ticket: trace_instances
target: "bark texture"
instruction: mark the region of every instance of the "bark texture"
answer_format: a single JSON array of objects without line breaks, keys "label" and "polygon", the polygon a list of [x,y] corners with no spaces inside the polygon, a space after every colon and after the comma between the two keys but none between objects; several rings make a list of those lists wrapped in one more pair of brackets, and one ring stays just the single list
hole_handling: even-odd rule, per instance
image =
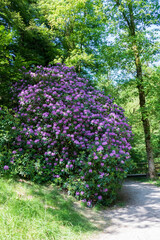
[{"label": "bark texture", "polygon": [[155,173],[155,168],[153,154],[152,146],[151,142],[151,138],[150,125],[148,117],[148,113],[146,109],[145,91],[144,90],[143,84],[142,71],[141,64],[136,64],[141,60],[135,59],[136,69],[137,75],[137,79],[138,83],[137,86],[139,94],[139,101],[141,112],[143,126],[145,138],[146,151],[147,155],[148,165],[148,171],[149,176],[151,179],[155,178],[156,174]]},{"label": "bark texture", "polygon": [[[134,55],[135,59],[136,75],[137,81],[137,85],[139,96],[139,103],[140,107],[143,126],[145,139],[145,143],[147,156],[148,164],[148,173],[150,178],[152,179],[156,177],[154,161],[151,140],[150,123],[148,118],[149,114],[146,108],[146,97],[144,87],[143,76],[142,69],[142,65],[138,48],[138,44],[136,38],[136,28],[134,18],[134,13],[133,8],[132,1],[128,1],[128,12],[126,9],[122,10],[121,11],[124,21],[125,21],[128,28],[129,35],[133,37],[132,48]],[[121,2],[120,0],[115,0],[116,6],[120,8]]]}]

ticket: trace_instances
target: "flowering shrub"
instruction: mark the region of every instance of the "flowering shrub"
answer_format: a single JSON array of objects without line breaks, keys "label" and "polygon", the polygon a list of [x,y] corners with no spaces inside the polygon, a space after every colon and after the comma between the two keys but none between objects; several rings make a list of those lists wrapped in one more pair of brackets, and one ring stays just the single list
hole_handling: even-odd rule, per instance
[{"label": "flowering shrub", "polygon": [[17,95],[19,100],[19,105],[17,109],[17,116],[21,122],[19,133],[14,142],[13,158],[17,161],[21,173],[36,180],[46,181],[47,180],[53,180],[57,183],[68,189],[68,193],[73,194],[79,199],[86,201],[88,206],[90,206],[97,201],[109,203],[113,201],[130,164],[130,156],[128,151],[131,147],[129,141],[131,134],[131,130],[124,115],[122,108],[113,103],[113,99],[111,99],[103,93],[91,86],[88,80],[78,77],[73,67],[69,68],[59,64],[54,67],[46,67],[38,66],[34,71],[32,70],[26,73],[24,79],[14,85],[14,99]]}]

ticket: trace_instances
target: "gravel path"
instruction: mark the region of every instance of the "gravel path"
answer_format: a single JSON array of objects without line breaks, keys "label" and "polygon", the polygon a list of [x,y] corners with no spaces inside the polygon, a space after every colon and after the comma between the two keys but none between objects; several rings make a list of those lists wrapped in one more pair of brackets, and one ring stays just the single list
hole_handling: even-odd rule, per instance
[{"label": "gravel path", "polygon": [[121,201],[124,203],[125,207],[111,209],[101,212],[96,220],[94,216],[90,216],[90,220],[100,226],[102,230],[102,233],[94,236],[92,236],[91,240],[160,240],[160,188],[153,185],[134,181],[127,180],[123,186],[120,196]]}]

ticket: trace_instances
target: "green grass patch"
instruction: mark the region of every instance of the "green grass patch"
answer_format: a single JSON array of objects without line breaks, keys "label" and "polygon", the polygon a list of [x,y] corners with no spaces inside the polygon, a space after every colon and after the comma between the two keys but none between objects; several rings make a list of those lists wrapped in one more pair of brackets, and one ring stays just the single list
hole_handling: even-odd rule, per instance
[{"label": "green grass patch", "polygon": [[53,185],[41,185],[33,183],[28,181],[24,181],[9,179],[1,178],[0,181],[0,240],[59,240],[61,239],[66,240],[76,240],[87,239],[88,236],[97,230],[89,221],[89,220],[79,213],[73,206],[73,198],[66,195],[62,193]]}]

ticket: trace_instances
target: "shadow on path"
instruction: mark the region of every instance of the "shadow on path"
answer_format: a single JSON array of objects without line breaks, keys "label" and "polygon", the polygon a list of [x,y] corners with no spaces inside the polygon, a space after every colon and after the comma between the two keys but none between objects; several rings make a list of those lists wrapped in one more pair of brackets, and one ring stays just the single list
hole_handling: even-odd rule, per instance
[{"label": "shadow on path", "polygon": [[[124,207],[105,210],[99,212],[99,215],[97,215],[97,219],[93,220],[97,225],[99,220],[99,226],[102,230],[102,234],[100,234],[91,238],[93,240],[122,240],[120,239],[127,240],[160,240],[160,188],[153,185],[134,181],[126,180],[120,193],[119,196],[120,201],[124,204]],[[89,218],[92,219],[93,215]]]}]

